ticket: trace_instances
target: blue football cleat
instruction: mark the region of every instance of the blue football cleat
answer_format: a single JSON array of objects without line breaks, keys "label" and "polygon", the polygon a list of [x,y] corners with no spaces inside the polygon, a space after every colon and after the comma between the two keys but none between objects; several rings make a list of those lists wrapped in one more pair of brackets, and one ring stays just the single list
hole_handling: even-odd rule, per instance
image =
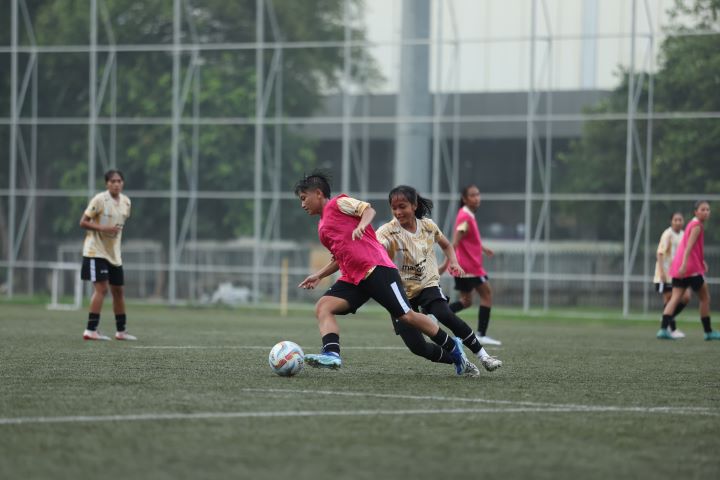
[{"label": "blue football cleat", "polygon": [[342,365],[342,361],[340,355],[334,352],[324,352],[319,354],[306,354],[304,358],[306,364],[312,367],[317,368],[339,369]]},{"label": "blue football cleat", "polygon": [[462,342],[459,338],[455,337],[455,345],[450,354],[453,359],[457,375],[464,375],[473,377],[477,377],[480,373],[478,368],[468,360],[464,352]]}]

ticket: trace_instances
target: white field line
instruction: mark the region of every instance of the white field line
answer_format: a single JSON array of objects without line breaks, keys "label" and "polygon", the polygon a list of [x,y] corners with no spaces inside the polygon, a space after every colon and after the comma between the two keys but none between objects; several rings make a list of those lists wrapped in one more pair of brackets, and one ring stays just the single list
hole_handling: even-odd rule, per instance
[{"label": "white field line", "polygon": [[685,413],[713,415],[720,416],[720,410],[703,407],[683,406],[654,406],[646,407],[640,406],[632,407],[573,404],[562,404],[522,401],[499,400],[461,397],[450,397],[429,395],[425,396],[417,395],[388,394],[364,392],[352,392],[317,390],[289,389],[272,389],[246,388],[241,391],[250,392],[296,394],[314,394],[327,396],[331,395],[338,396],[394,399],[428,401],[477,403],[488,404],[495,404],[546,409],[559,409],[565,411],[610,412],[669,413]]},{"label": "white field line", "polygon": [[[624,412],[637,413],[668,413],[667,409],[648,409],[613,407],[561,408],[517,407],[513,408],[471,408],[449,409],[422,409],[390,410],[382,409],[372,410],[310,411],[277,411],[255,412],[214,412],[184,413],[163,413],[93,416],[35,417],[0,418],[0,425],[48,424],[67,423],[90,423],[113,422],[148,421],[222,419],[243,418],[273,418],[306,417],[371,416],[391,416],[465,414],[538,413],[620,413]],[[696,414],[714,416],[719,416],[718,413],[703,412],[703,413],[673,410],[677,414]]]},{"label": "white field line", "polygon": [[347,392],[281,389],[248,389],[243,392],[329,395],[451,402],[491,403],[507,405],[509,407],[491,408],[399,409],[395,410],[381,409],[297,411],[230,412],[160,413],[95,416],[22,417],[10,418],[0,418],[0,426],[5,425],[74,423],[186,420],[248,418],[328,417],[347,416],[398,416],[421,415],[455,414],[552,413],[616,413],[665,414],[671,413],[686,415],[720,416],[720,411],[707,408],[693,407],[638,407],[604,406],[523,402],[455,397],[403,395],[393,394],[377,394],[361,392]]}]

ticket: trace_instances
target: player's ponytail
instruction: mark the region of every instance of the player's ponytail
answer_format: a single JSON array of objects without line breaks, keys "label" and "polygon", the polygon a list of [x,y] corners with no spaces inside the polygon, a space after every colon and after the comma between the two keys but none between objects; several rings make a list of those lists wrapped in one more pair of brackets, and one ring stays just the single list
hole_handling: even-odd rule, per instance
[{"label": "player's ponytail", "polygon": [[415,215],[419,219],[430,215],[434,204],[431,200],[420,196],[417,192],[415,188],[405,185],[401,185],[392,189],[389,194],[389,202],[392,202],[393,197],[402,196],[410,203],[416,206]]}]

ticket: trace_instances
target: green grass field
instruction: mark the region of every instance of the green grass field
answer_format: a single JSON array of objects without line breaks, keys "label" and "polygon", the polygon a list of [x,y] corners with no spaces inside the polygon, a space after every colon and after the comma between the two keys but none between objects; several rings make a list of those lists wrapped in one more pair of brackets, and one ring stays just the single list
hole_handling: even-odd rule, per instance
[{"label": "green grass field", "polygon": [[[573,319],[566,315],[525,317],[500,310],[494,313],[490,333],[505,342],[502,347],[488,350],[506,362],[502,369],[476,379],[456,377],[451,366],[430,363],[407,352],[385,316],[371,309],[341,320],[344,367],[338,371],[307,369],[294,379],[272,375],[266,362],[270,347],[280,339],[294,340],[308,352],[318,351],[319,338],[311,310],[297,311],[283,319],[273,311],[172,308],[132,306],[129,310],[130,331],[140,337],[140,342],[85,342],[81,339],[86,313],[46,311],[43,306],[0,303],[0,479],[150,478],[155,479],[204,478],[384,479],[501,478],[720,478],[720,342],[703,342],[699,320],[679,323],[689,338],[673,342],[655,340],[656,323],[609,318]],[[105,312],[100,328],[113,333],[112,316]]]}]

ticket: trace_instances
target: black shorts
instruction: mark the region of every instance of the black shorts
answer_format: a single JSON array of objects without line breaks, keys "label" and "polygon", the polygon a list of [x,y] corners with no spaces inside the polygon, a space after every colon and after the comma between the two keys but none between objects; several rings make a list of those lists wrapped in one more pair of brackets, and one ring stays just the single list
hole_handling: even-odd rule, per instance
[{"label": "black shorts", "polygon": [[672,278],[672,288],[681,288],[685,289],[689,287],[695,292],[699,291],[704,283],[705,283],[703,275],[696,275],[691,277],[679,278]]},{"label": "black shorts", "polygon": [[489,277],[486,275],[482,276],[476,277],[454,277],[455,286],[455,290],[463,292],[469,292],[473,291],[476,287],[485,283],[489,281]]},{"label": "black shorts", "polygon": [[672,284],[670,283],[654,283],[654,287],[657,292],[660,293],[671,292],[672,288]]},{"label": "black shorts", "polygon": [[[448,302],[448,298],[445,296],[440,287],[436,286],[423,289],[419,295],[411,299],[410,300],[410,305],[414,311],[422,311],[422,313],[427,313],[426,307],[437,300]],[[396,335],[400,335],[404,329],[411,329],[415,328],[402,321],[392,316],[391,318]]]},{"label": "black shorts", "polygon": [[329,289],[325,292],[324,296],[331,296],[344,299],[349,303],[349,309],[338,314],[343,315],[356,312],[358,308],[372,298],[387,310],[394,318],[399,317],[410,311],[410,303],[405,294],[399,274],[397,269],[381,266],[377,266],[371,274],[357,285],[348,282],[338,281]]},{"label": "black shorts", "polygon": [[115,266],[110,263],[104,258],[97,258],[83,257],[83,261],[81,271],[81,279],[96,282],[109,281],[109,285],[120,286],[124,285],[124,275],[122,266]]}]

